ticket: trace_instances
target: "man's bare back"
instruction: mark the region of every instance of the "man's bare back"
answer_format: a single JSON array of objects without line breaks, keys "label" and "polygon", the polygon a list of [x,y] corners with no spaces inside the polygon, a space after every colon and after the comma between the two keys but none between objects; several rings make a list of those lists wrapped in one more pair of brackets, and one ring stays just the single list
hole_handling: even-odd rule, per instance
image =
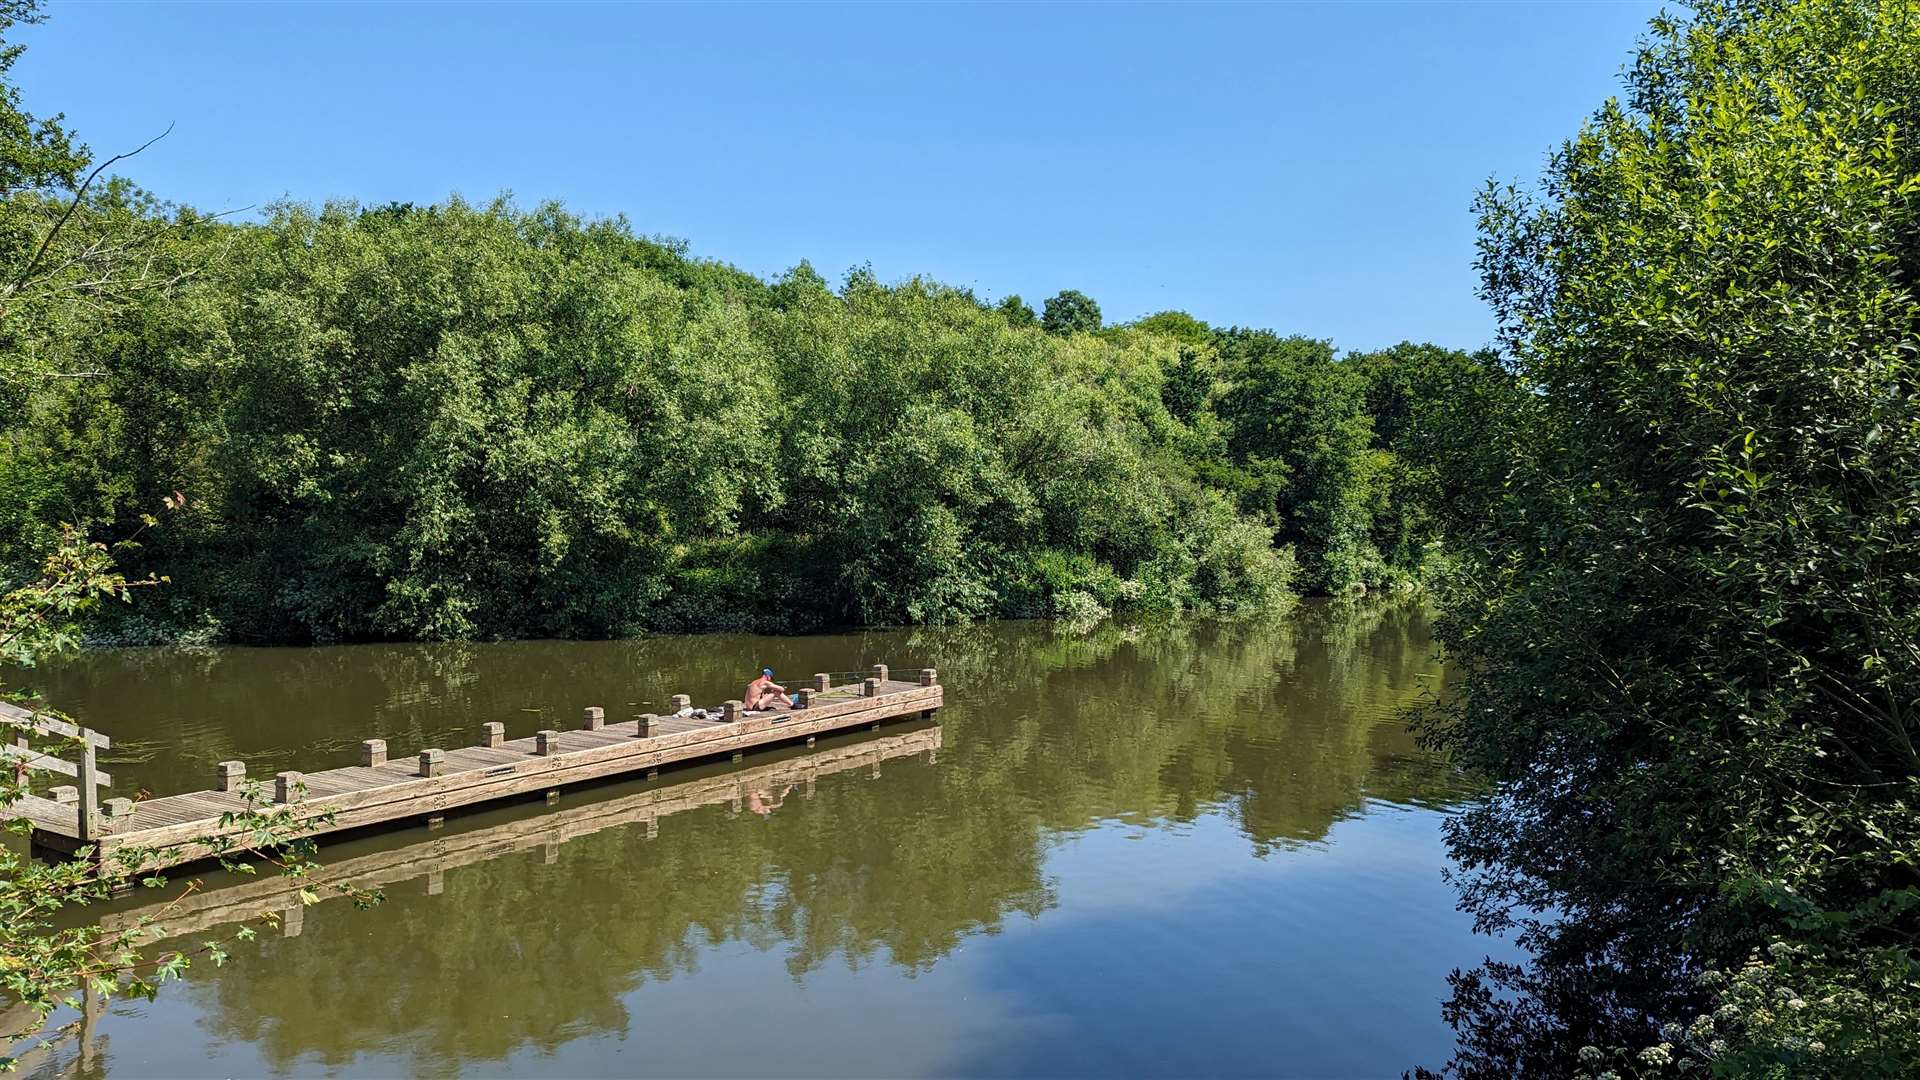
[{"label": "man's bare back", "polygon": [[774,682],[771,669],[763,669],[761,675],[748,684],[743,701],[744,708],[748,710],[758,710],[770,708],[776,705],[791,707],[791,700],[787,695],[784,687]]}]

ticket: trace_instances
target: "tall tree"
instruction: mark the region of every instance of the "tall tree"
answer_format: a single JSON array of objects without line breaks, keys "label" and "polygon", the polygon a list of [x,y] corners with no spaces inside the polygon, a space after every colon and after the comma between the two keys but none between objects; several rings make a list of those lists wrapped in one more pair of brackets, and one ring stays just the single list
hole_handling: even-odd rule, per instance
[{"label": "tall tree", "polygon": [[1048,333],[1058,335],[1098,331],[1103,323],[1098,304],[1083,293],[1071,289],[1061,291],[1045,302],[1041,325]]},{"label": "tall tree", "polygon": [[1038,326],[1038,316],[1030,306],[1017,294],[1010,294],[1000,302],[997,308],[1012,326],[1022,328]]},{"label": "tall tree", "polygon": [[1920,10],[1898,0],[1801,0],[1795,3],[1704,3],[1690,19],[1657,18],[1628,70],[1628,99],[1607,104],[1553,157],[1538,193],[1491,189],[1481,204],[1483,286],[1524,391],[1479,437],[1509,441],[1498,485],[1479,488],[1441,632],[1463,678],[1456,701],[1431,721],[1433,738],[1494,784],[1489,800],[1451,822],[1448,842],[1462,866],[1463,903],[1485,927],[1515,931],[1534,959],[1461,975],[1450,1013],[1464,1035],[1455,1070],[1465,1075],[1698,1072],[1726,1075],[1891,1076],[1920,1073],[1920,873],[1920,402]]}]

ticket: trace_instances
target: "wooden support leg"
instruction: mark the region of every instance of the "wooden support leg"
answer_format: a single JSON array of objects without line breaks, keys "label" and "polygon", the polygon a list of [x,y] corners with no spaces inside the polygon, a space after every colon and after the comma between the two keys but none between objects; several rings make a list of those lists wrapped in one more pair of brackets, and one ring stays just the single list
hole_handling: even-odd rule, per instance
[{"label": "wooden support leg", "polygon": [[97,783],[96,752],[94,744],[86,737],[89,733],[83,728],[78,780],[79,798],[77,809],[77,830],[79,839],[84,843],[97,837],[99,812]]}]

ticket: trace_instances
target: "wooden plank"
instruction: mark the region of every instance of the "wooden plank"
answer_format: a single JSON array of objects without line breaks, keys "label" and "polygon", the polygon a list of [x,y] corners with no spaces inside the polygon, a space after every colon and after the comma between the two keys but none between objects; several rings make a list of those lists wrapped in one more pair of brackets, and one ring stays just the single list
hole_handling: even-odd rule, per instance
[{"label": "wooden plank", "polygon": [[75,833],[77,811],[74,805],[58,803],[49,799],[29,795],[23,797],[0,812],[0,820],[24,819],[32,823],[35,829],[50,833],[64,833],[71,836]]},{"label": "wooden plank", "polygon": [[[81,770],[79,766],[45,754],[16,746],[0,744],[0,758],[24,762],[26,768],[77,778]],[[110,786],[113,782],[110,774],[95,770],[95,784]]]},{"label": "wooden plank", "polygon": [[6,702],[0,702],[0,723],[25,726],[44,733],[62,735],[77,739],[83,736],[97,748],[106,749],[111,747],[111,740],[107,736],[53,717]]}]

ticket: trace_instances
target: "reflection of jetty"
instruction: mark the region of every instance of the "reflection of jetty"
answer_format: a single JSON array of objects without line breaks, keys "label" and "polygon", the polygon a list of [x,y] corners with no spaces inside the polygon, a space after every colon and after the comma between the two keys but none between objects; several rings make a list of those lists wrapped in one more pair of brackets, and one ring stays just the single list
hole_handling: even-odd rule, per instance
[{"label": "reflection of jetty", "polygon": [[817,777],[863,769],[877,769],[882,761],[938,751],[942,744],[942,728],[933,726],[894,735],[821,750],[762,766],[673,784],[602,802],[529,817],[507,823],[326,864],[312,874],[297,878],[271,877],[188,895],[172,903],[111,914],[101,920],[102,929],[115,933],[131,929],[160,906],[159,922],[169,937],[202,932],[210,927],[252,920],[273,912],[281,912],[283,933],[291,937],[301,932],[303,905],[298,893],[337,884],[374,888],[424,877],[428,894],[440,893],[445,871],[541,847],[548,862],[557,861],[559,844],[620,826],[643,826],[646,839],[657,837],[661,818],[693,809],[724,804],[739,812],[757,793],[777,803],[782,791],[791,785],[799,798],[811,798]]},{"label": "reflection of jetty", "polygon": [[[586,708],[578,731],[543,731],[530,738],[505,740],[501,723],[483,724],[476,748],[420,750],[418,757],[389,761],[384,740],[366,740],[361,765],[313,773],[283,772],[255,795],[248,787],[242,762],[220,762],[215,771],[220,789],[138,801],[110,799],[94,813],[92,743],[83,744],[82,789],[55,788],[54,798],[27,798],[9,810],[32,821],[35,844],[66,853],[91,842],[102,860],[121,854],[147,870],[203,860],[244,841],[248,827],[228,817],[255,809],[290,812],[306,836],[435,818],[452,809],[637,773],[651,775],[661,766],[744,752],[905,717],[929,714],[944,704],[935,671],[923,668],[914,682],[891,680],[886,665],[876,665],[867,678],[837,686],[829,675],[816,675],[814,685],[799,691],[793,708],[748,714],[733,700],[709,714],[689,709],[685,695],[674,696],[675,712],[608,724],[601,707]],[[37,753],[28,766],[39,769],[67,764]],[[43,729],[54,721],[36,718],[29,722]]]}]

